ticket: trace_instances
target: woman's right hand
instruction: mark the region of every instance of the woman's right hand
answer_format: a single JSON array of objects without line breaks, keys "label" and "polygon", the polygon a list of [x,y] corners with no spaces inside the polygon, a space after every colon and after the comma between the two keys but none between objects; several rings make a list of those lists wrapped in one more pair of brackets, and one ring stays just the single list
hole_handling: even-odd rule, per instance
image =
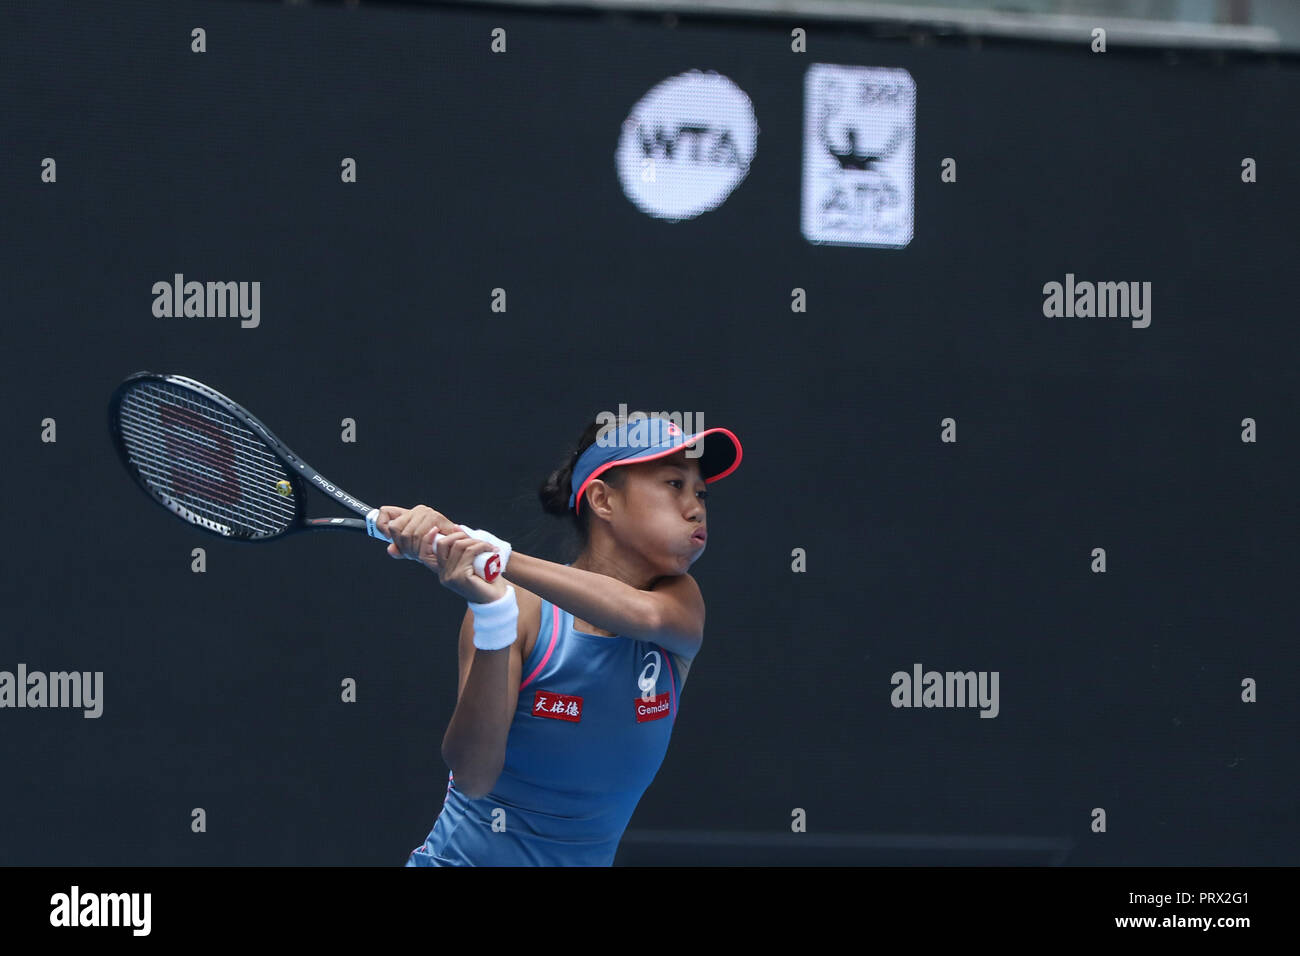
[{"label": "woman's right hand", "polygon": [[[387,550],[390,556],[418,561],[439,575],[440,583],[466,600],[476,603],[486,603],[506,595],[506,581],[501,577],[490,584],[477,575],[473,566],[474,559],[480,554],[496,550],[491,544],[471,537],[462,530],[459,525],[427,506],[418,505],[410,510],[395,506],[382,506],[376,524],[380,531],[393,540]],[[434,537],[439,534],[444,535],[440,540]]]},{"label": "woman's right hand", "polygon": [[[507,582],[503,576],[498,576],[494,582],[490,583],[479,577],[474,568],[474,560],[478,555],[496,551],[492,544],[471,537],[460,529],[437,540],[435,569],[443,586],[458,594],[468,602],[483,604],[497,600],[507,594]],[[428,541],[430,546],[440,532],[435,528],[429,532]]]}]

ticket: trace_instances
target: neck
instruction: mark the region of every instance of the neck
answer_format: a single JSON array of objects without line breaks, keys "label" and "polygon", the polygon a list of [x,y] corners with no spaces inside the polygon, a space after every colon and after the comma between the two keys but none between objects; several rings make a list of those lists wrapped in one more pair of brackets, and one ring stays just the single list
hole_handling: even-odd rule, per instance
[{"label": "neck", "polygon": [[575,568],[611,577],[640,590],[648,590],[661,575],[657,573],[638,556],[618,552],[593,541],[570,565]]}]

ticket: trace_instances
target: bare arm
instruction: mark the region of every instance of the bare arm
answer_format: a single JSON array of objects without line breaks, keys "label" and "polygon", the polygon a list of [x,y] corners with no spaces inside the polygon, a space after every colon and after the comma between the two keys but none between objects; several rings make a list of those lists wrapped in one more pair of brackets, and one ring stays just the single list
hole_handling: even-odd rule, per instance
[{"label": "bare arm", "polygon": [[458,702],[443,739],[440,752],[453,773],[455,788],[471,798],[481,797],[493,788],[503,768],[507,739],[517,704],[522,667],[522,650],[525,643],[524,618],[521,607],[519,635],[514,644],[500,650],[488,651],[476,648],[473,642],[473,611],[467,608],[460,630]]},{"label": "bare arm", "polygon": [[[515,713],[529,623],[539,604],[536,596],[515,588],[519,610],[514,643],[495,651],[476,648],[474,608],[467,608],[460,629],[458,645],[458,701],[442,741],[441,754],[454,773],[456,789],[475,799],[488,793],[494,787],[503,768],[508,735]],[[501,578],[490,584],[471,573],[474,556],[491,546],[469,538],[459,526],[427,506],[419,505],[409,510],[394,506],[382,506],[376,527],[392,539],[388,554],[418,561],[438,573],[440,583],[471,603],[489,604],[505,596],[508,586]],[[446,535],[435,549],[435,527]]]},{"label": "bare arm", "polygon": [[504,576],[507,580],[569,611],[579,618],[623,637],[654,642],[687,660],[694,659],[702,643],[705,611],[704,601],[697,584],[688,573],[664,579],[651,591],[640,590],[608,576],[571,567],[513,551]]}]

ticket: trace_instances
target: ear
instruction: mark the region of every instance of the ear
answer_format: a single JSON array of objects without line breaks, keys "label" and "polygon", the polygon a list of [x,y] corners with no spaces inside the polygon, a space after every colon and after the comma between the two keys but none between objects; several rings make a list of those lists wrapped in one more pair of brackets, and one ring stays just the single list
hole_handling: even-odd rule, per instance
[{"label": "ear", "polygon": [[583,504],[584,509],[590,509],[592,513],[607,519],[612,515],[613,507],[610,496],[617,491],[600,479],[595,479],[588,486],[585,493],[586,499]]}]

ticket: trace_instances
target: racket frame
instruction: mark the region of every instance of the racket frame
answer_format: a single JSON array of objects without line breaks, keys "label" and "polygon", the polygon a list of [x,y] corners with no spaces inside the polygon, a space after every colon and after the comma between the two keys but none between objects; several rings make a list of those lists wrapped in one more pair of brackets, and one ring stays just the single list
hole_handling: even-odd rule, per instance
[{"label": "racket frame", "polygon": [[[374,522],[378,511],[327,479],[296,454],[251,412],[221,393],[199,381],[180,375],[141,371],[128,377],[115,389],[109,404],[109,426],[114,445],[124,466],[150,500],[167,508],[190,525],[227,540],[260,543],[279,539],[301,531],[314,530],[340,530],[359,531],[384,541],[391,540],[379,532]],[[286,529],[273,535],[253,536],[223,531],[213,522],[191,511],[181,502],[165,499],[148,484],[140,470],[133,464],[119,422],[122,399],[134,386],[147,381],[169,384],[193,391],[222,409],[251,430],[285,467],[291,483],[294,519]],[[307,518],[306,511],[307,490],[313,488],[363,518]]]}]

